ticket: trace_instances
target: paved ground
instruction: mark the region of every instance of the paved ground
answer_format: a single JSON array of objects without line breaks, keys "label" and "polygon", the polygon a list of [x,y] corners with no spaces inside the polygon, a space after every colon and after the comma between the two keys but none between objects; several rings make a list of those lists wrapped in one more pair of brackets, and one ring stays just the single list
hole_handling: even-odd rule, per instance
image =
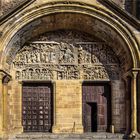
[{"label": "paved ground", "polygon": [[[19,134],[12,138],[6,139],[4,140],[119,140],[126,139],[123,134],[119,134],[103,133],[92,133],[76,134],[60,134],[44,133],[22,133],[24,134]],[[136,139],[136,140],[140,140],[140,137]]]}]

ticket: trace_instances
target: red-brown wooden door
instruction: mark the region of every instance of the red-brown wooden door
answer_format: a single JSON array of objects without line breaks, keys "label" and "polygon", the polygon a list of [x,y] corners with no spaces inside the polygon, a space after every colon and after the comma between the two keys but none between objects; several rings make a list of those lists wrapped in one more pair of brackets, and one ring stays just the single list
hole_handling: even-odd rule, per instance
[{"label": "red-brown wooden door", "polygon": [[52,100],[52,85],[50,84],[38,84],[32,83],[34,84],[29,83],[23,85],[22,103],[22,122],[24,130],[24,132],[50,132],[52,127],[53,107]]},{"label": "red-brown wooden door", "polygon": [[87,84],[83,84],[83,119],[84,131],[87,132],[94,132],[98,131],[105,132],[108,130],[109,124],[111,120],[111,118],[107,118],[111,116],[110,113],[110,93],[109,86],[103,85],[103,84],[85,83]]}]

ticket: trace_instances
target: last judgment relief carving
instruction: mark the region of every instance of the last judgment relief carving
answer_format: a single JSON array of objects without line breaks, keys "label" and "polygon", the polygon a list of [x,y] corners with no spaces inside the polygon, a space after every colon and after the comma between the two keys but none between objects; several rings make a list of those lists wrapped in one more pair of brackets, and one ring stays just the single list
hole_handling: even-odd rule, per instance
[{"label": "last judgment relief carving", "polygon": [[119,77],[119,65],[118,60],[114,53],[110,48],[109,46],[102,42],[86,42],[88,41],[80,42],[68,43],[64,42],[42,41],[33,41],[25,44],[18,52],[13,62],[13,66],[15,70],[15,78],[18,80],[28,80],[32,79],[41,80],[60,80],[65,79],[69,80],[76,79],[81,79],[98,80],[102,79],[106,80],[112,78],[110,79],[115,79]]}]

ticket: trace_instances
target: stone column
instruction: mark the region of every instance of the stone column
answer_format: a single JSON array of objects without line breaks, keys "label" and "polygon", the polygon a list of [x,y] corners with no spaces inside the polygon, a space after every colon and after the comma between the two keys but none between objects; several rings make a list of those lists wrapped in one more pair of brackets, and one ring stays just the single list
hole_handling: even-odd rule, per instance
[{"label": "stone column", "polygon": [[131,121],[130,123],[131,117],[130,118],[131,114],[131,109],[130,111],[131,107],[131,81],[130,77],[125,77],[125,80],[124,78],[126,85],[126,134],[125,132],[126,135],[130,134],[131,129],[130,131],[131,127]]},{"label": "stone column", "polygon": [[4,100],[3,107],[4,105],[3,110],[3,128],[6,133],[7,129],[7,122],[8,124],[7,111],[8,111],[7,104],[8,103],[7,100],[8,99],[7,94],[8,94],[7,83],[4,83],[3,86],[3,102]]},{"label": "stone column", "polygon": [[18,117],[19,118],[19,122],[17,127],[19,131],[19,132],[23,132],[22,119],[22,82],[20,80],[18,83],[19,88],[19,92],[20,96],[19,97],[20,103],[19,110],[20,108],[20,113]]},{"label": "stone column", "polygon": [[53,132],[56,126],[56,122],[57,124],[56,120],[57,122],[56,118],[57,120],[56,115],[56,84],[53,80],[52,84],[53,82],[53,123],[52,130]]},{"label": "stone column", "polygon": [[3,133],[3,82],[2,84],[3,76],[4,76],[3,73],[0,72],[0,137]]},{"label": "stone column", "polygon": [[131,117],[131,132],[130,136],[132,137],[136,135],[138,133],[137,130],[137,76],[138,72],[137,71],[133,71],[132,73],[131,86],[131,114],[132,112]]}]

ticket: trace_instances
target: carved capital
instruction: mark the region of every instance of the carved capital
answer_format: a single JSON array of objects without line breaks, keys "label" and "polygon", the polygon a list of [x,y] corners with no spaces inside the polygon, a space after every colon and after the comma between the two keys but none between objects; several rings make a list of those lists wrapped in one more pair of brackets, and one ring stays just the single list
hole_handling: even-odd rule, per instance
[{"label": "carved capital", "polygon": [[7,75],[5,77],[4,75],[3,82],[5,84],[7,84],[11,79],[11,77]]},{"label": "carved capital", "polygon": [[18,81],[18,84],[21,85],[23,84],[23,81]]},{"label": "carved capital", "polygon": [[138,71],[132,71],[131,75],[133,79],[136,79],[138,74]]},{"label": "carved capital", "polygon": [[2,72],[0,72],[0,80],[3,80],[3,77],[6,75]]}]

